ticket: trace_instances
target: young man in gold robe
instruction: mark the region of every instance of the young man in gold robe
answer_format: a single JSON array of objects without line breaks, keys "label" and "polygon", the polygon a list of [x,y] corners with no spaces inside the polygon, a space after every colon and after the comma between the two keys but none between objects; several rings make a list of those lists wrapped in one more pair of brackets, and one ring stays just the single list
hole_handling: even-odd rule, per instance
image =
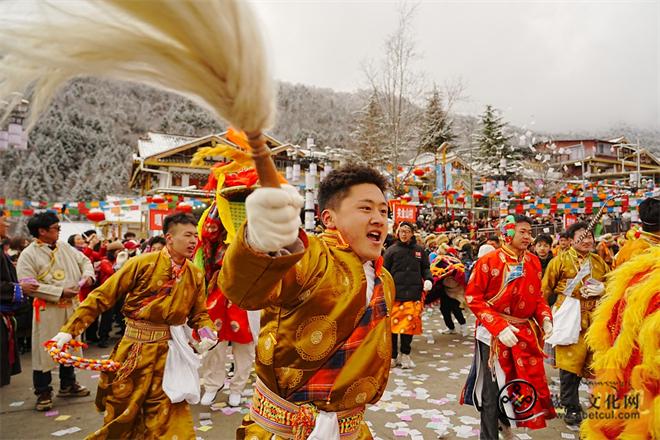
[{"label": "young man in gold robe", "polygon": [[236,434],[239,439],[279,439],[284,438],[328,440],[372,438],[364,419],[365,405],[379,400],[386,386],[389,373],[391,350],[389,313],[394,295],[394,285],[391,277],[382,267],[381,251],[387,232],[388,207],[384,194],[387,182],[376,170],[361,166],[349,166],[332,172],[321,182],[318,197],[322,220],[326,229],[322,235],[309,237],[300,229],[300,211],[304,201],[292,187],[256,189],[246,200],[247,223],[243,225],[226,252],[220,277],[220,286],[226,297],[243,309],[262,310],[261,328],[256,350],[257,379],[252,406]]},{"label": "young man in gold robe", "polygon": [[643,439],[660,438],[660,418],[657,411],[660,406],[660,363],[658,357],[660,339],[660,197],[645,199],[638,208],[644,234],[635,240],[645,242],[631,247],[625,258],[609,276],[605,296],[594,312],[593,323],[586,336],[587,343],[594,352],[594,368],[595,376],[590,416],[581,426],[582,437],[588,440],[623,439]]},{"label": "young man in gold robe", "polygon": [[[543,277],[542,290],[546,301],[554,294],[558,295],[553,310],[556,332],[547,342],[551,343],[560,336],[560,329],[571,326],[577,326],[579,331],[577,342],[564,345],[555,345],[555,367],[560,368],[560,401],[566,412],[564,420],[568,425],[579,425],[582,419],[582,412],[579,400],[579,387],[581,379],[592,377],[591,367],[592,353],[585,341],[584,337],[592,322],[591,316],[597,302],[603,296],[605,276],[609,270],[607,263],[599,256],[592,252],[594,248],[594,238],[586,223],[581,222],[573,224],[566,232],[571,241],[571,248],[559,254],[550,261]],[[573,298],[580,302],[569,301],[579,307],[580,322],[565,323],[555,317],[567,298]]]},{"label": "young man in gold robe", "polygon": [[215,332],[206,310],[204,273],[189,261],[197,245],[197,222],[191,215],[179,213],[164,218],[163,230],[167,243],[165,248],[159,252],[147,253],[128,260],[121,269],[90,294],[53,339],[61,347],[75,336],[79,335],[103,312],[111,308],[120,298],[124,298],[122,312],[126,319],[126,330],[109,357],[123,366],[115,373],[101,372],[95,405],[99,411],[105,411],[104,426],[86,438],[88,439],[123,438],[163,438],[194,439],[193,421],[187,402],[172,397],[172,393],[165,390],[164,382],[171,383],[165,372],[171,349],[169,342],[181,329],[176,327],[186,324],[199,331],[202,350],[214,346]]}]

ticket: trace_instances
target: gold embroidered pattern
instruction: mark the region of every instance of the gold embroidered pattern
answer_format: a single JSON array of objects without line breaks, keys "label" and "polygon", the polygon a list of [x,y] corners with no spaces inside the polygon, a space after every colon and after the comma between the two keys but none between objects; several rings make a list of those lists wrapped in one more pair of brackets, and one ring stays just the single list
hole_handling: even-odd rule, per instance
[{"label": "gold embroidered pattern", "polygon": [[484,322],[490,323],[494,321],[494,319],[492,315],[489,313],[485,312],[481,314],[480,317]]},{"label": "gold embroidered pattern", "polygon": [[300,382],[303,376],[303,371],[299,369],[286,367],[276,369],[278,385],[283,389],[293,390]]},{"label": "gold embroidered pattern", "polygon": [[121,399],[126,397],[130,395],[133,391],[134,385],[133,387],[133,382],[131,378],[126,378],[126,380],[120,382],[116,382],[112,384],[112,392],[114,396]]},{"label": "gold embroidered pattern", "polygon": [[378,343],[376,348],[378,356],[382,359],[387,360],[391,358],[392,343],[391,342],[390,332],[381,331],[382,335]]},{"label": "gold embroidered pattern", "polygon": [[343,398],[343,403],[346,408],[355,407],[355,405],[363,405],[376,395],[378,388],[378,383],[376,379],[372,377],[366,377],[360,379],[351,385],[346,391]]},{"label": "gold embroidered pattern", "polygon": [[274,348],[275,342],[274,344],[272,333],[269,333],[263,337],[260,337],[257,346],[257,357],[260,362],[265,365],[271,365],[273,361]]},{"label": "gold embroidered pattern", "polygon": [[335,321],[331,320],[326,315],[321,315],[310,318],[299,326],[296,332],[295,345],[296,350],[305,361],[316,361],[322,359],[329,354],[336,342],[336,335],[337,325]]}]

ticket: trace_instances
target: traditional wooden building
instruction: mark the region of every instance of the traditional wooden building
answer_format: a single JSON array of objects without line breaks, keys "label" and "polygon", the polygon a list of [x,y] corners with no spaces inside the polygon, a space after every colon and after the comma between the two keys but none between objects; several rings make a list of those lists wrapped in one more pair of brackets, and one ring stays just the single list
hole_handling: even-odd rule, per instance
[{"label": "traditional wooden building", "polygon": [[647,149],[640,146],[631,144],[623,137],[611,140],[595,139],[563,139],[540,143],[534,146],[539,153],[550,153],[555,160],[551,165],[568,179],[595,181],[611,180],[620,180],[631,181],[631,187],[636,183],[638,169],[640,174],[640,180],[645,179],[653,180],[656,185],[660,185],[660,160]]},{"label": "traditional wooden building", "polygon": [[[215,146],[219,144],[235,145],[225,137],[227,132],[199,137],[180,136],[153,132],[149,132],[145,138],[138,141],[138,152],[134,157],[130,183],[130,188],[139,190],[141,195],[147,195],[157,193],[179,194],[199,197],[206,194],[200,189],[206,184],[212,165],[218,162],[223,162],[228,159],[221,157],[212,157],[202,166],[192,166],[191,161],[193,156],[199,148]],[[276,166],[284,175],[289,168],[289,175],[295,164],[299,164],[305,160],[314,160],[322,163],[328,161],[324,153],[306,150],[290,144],[285,144],[271,136],[266,135],[267,144],[271,149]]]}]

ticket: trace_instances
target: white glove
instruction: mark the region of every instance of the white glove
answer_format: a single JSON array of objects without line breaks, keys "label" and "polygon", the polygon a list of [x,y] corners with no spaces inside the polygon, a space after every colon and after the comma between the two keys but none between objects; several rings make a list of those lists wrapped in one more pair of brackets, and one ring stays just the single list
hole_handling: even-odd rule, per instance
[{"label": "white glove", "polygon": [[580,290],[581,296],[584,298],[596,297],[600,296],[604,293],[605,289],[604,283],[599,281],[595,282],[591,282],[584,285],[582,287]]},{"label": "white glove", "polygon": [[247,242],[252,249],[259,252],[276,252],[294,243],[298,236],[298,232],[301,225],[300,212],[304,205],[304,200],[295,188],[289,185],[284,185],[280,188],[259,188],[247,197],[245,204],[247,221]]},{"label": "white glove", "polygon": [[58,332],[51,340],[55,341],[58,348],[60,348],[60,349],[66,344],[72,340],[72,335],[68,333],[62,332]]},{"label": "white glove", "polygon": [[552,334],[553,332],[553,325],[550,319],[549,318],[545,318],[542,323],[542,327],[544,334],[544,339],[548,339]]},{"label": "white glove", "polygon": [[510,325],[507,327],[498,334],[498,338],[502,343],[508,347],[513,347],[518,342],[518,338],[514,335],[520,331],[518,329]]},{"label": "white glove", "polygon": [[424,281],[423,290],[425,291],[429,291],[432,289],[433,285],[432,281],[428,280],[426,280]]}]

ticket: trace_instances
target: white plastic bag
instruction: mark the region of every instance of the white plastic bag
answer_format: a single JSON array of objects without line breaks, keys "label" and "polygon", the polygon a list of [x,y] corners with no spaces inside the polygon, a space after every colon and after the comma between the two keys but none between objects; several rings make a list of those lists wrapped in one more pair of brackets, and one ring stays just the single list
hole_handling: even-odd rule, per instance
[{"label": "white plastic bag", "polygon": [[260,326],[261,310],[248,310],[247,313],[248,321],[253,340],[254,343],[257,344],[260,330]]},{"label": "white plastic bag", "polygon": [[180,325],[178,326],[170,326],[171,339],[168,342],[169,349],[167,356],[162,386],[165,393],[170,399],[172,403],[182,402],[184,400],[191,404],[197,404],[200,399],[200,383],[198,369],[200,366],[200,358],[187,343],[191,340],[190,332],[186,332],[186,325]]},{"label": "white plastic bag", "polygon": [[581,328],[581,309],[579,300],[572,297],[566,297],[558,309],[553,307],[553,333],[545,342],[553,346],[562,345],[571,345],[577,343]]}]

